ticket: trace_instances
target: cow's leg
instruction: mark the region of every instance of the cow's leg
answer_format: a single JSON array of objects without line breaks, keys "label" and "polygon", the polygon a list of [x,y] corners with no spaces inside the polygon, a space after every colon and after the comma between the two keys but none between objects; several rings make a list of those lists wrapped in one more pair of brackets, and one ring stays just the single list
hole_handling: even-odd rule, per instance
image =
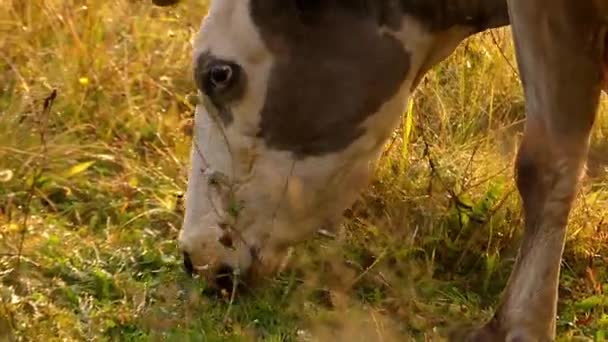
[{"label": "cow's leg", "polygon": [[516,163],[517,185],[523,202],[526,224],[524,236],[517,260],[493,320],[482,329],[469,336],[471,341],[551,341],[555,338],[557,298],[559,274],[568,218],[586,158],[590,133],[596,113],[602,80],[602,53],[604,41],[599,18],[590,0],[509,0],[512,27],[517,53],[517,58],[524,88],[528,114],[525,132]]}]

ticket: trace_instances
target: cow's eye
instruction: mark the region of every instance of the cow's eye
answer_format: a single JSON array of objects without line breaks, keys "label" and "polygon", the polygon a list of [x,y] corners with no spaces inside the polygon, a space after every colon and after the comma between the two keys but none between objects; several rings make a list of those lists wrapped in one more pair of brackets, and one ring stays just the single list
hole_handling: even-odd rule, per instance
[{"label": "cow's eye", "polygon": [[204,66],[204,74],[203,72],[200,86],[204,93],[212,97],[224,96],[231,93],[232,88],[238,83],[241,72],[239,66],[235,63],[224,61],[215,61]]},{"label": "cow's eye", "polygon": [[208,74],[208,80],[215,90],[219,90],[227,88],[230,86],[234,78],[234,69],[232,65],[228,64],[218,64],[210,67]]}]

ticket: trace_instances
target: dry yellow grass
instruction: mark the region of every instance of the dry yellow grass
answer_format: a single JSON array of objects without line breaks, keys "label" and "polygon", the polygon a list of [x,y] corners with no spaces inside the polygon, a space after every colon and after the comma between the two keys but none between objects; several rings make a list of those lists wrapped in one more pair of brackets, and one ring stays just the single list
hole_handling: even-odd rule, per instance
[{"label": "dry yellow grass", "polygon": [[[394,134],[373,185],[347,215],[343,230],[335,241],[320,237],[298,248],[293,266],[258,290],[233,302],[203,295],[205,285],[182,274],[175,242],[183,211],[179,196],[185,188],[194,87],[190,75],[190,41],[205,11],[205,1],[191,0],[172,10],[152,8],[146,1],[56,0],[38,1],[0,0],[0,341],[12,336],[26,340],[170,340],[236,341],[258,339],[277,341],[362,339],[369,341],[390,341],[403,338],[434,342],[452,323],[487,320],[510,270],[522,224],[519,202],[512,183],[512,160],[524,117],[524,106],[507,30],[497,30],[465,42],[450,59],[432,71],[417,92],[409,109],[404,109],[403,128]],[[562,274],[559,325],[560,338],[588,337],[601,341],[608,329],[608,218],[608,119],[604,104],[594,134],[589,173],[572,217]]]}]

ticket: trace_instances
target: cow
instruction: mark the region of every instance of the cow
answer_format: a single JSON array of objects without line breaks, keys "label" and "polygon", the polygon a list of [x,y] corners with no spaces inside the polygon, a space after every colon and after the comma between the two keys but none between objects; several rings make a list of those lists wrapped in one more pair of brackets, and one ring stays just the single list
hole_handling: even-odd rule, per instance
[{"label": "cow", "polygon": [[[221,288],[233,286],[231,275],[268,274],[276,271],[287,248],[311,237],[320,226],[335,225],[367,184],[384,144],[399,122],[405,101],[429,69],[447,57],[465,38],[485,30],[510,24],[527,108],[527,121],[515,165],[517,187],[523,203],[525,230],[518,257],[492,320],[460,337],[469,341],[553,341],[556,335],[557,292],[568,217],[583,170],[600,95],[605,80],[608,7],[604,0],[211,0],[208,13],[193,44],[193,76],[203,101],[197,106],[184,222],[179,239],[186,271],[202,275]],[[173,4],[178,0],[154,0],[159,5]]]}]

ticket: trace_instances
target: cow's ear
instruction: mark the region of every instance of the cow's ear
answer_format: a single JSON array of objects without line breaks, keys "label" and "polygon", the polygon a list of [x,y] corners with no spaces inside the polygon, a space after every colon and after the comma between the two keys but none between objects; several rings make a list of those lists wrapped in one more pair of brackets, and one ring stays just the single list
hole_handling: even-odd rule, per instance
[{"label": "cow's ear", "polygon": [[163,7],[177,4],[180,0],[152,0],[152,1],[156,6],[160,6]]}]

